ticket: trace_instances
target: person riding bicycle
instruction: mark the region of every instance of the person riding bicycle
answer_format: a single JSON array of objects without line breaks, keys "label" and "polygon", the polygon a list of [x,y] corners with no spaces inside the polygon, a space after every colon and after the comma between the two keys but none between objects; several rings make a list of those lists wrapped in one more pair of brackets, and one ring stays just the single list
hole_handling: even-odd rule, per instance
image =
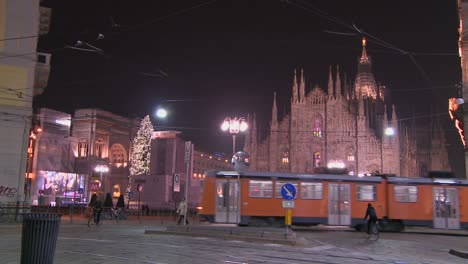
[{"label": "person riding bicycle", "polygon": [[375,224],[376,223],[378,219],[377,220],[377,215],[375,210],[371,203],[368,203],[368,205],[365,216],[363,220],[366,220],[368,216],[369,218],[369,220],[367,222],[367,234],[371,233],[370,232],[370,230],[371,224]]},{"label": "person riding bicycle", "polygon": [[92,210],[94,218],[94,221],[96,225],[99,225],[101,212],[102,212],[102,203],[97,194],[95,193],[93,193],[92,197],[91,197],[89,205],[88,205]]}]

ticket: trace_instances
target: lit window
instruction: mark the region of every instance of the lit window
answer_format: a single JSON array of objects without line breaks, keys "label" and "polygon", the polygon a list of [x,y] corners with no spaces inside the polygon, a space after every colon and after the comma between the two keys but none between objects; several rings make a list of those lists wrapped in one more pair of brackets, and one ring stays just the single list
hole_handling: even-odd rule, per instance
[{"label": "lit window", "polygon": [[396,201],[399,202],[409,202],[413,203],[417,202],[418,192],[417,186],[409,186],[397,185],[399,186],[394,186],[394,196]]},{"label": "lit window", "polygon": [[321,115],[317,114],[314,116],[313,123],[313,129],[312,133],[314,137],[316,137],[321,138],[323,135],[323,119]]},{"label": "lit window", "polygon": [[282,163],[284,164],[288,164],[289,162],[289,152],[285,151],[287,152],[283,152],[282,157]]},{"label": "lit window", "polygon": [[251,197],[264,198],[271,198],[272,196],[272,191],[273,183],[272,181],[268,181],[250,180],[249,183],[249,196]]},{"label": "lit window", "polygon": [[314,167],[320,167],[321,165],[321,159],[320,152],[315,152],[313,155],[313,161]]},{"label": "lit window", "polygon": [[81,139],[78,144],[78,157],[86,157],[87,155],[87,151],[88,145],[86,140],[82,139]]},{"label": "lit window", "polygon": [[346,155],[347,161],[352,162],[356,161],[355,160],[354,149],[353,147],[348,147],[346,150]]},{"label": "lit window", "polygon": [[96,155],[98,158],[102,158],[102,154],[104,142],[102,139],[98,139],[96,142]]},{"label": "lit window", "polygon": [[300,184],[300,195],[301,199],[323,199],[323,185],[322,183],[302,182]]},{"label": "lit window", "polygon": [[356,188],[356,199],[360,201],[375,201],[377,197],[376,196],[376,186],[374,185],[357,185]]}]

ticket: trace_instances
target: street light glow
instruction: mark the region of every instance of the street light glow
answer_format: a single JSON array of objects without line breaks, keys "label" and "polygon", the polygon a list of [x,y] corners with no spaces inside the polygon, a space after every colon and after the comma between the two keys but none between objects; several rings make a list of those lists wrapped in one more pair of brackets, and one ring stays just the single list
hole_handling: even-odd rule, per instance
[{"label": "street light glow", "polygon": [[393,128],[391,127],[387,127],[386,129],[385,127],[385,132],[384,132],[386,136],[393,136],[394,134],[395,133]]},{"label": "street light glow", "polygon": [[227,130],[232,135],[233,141],[233,155],[235,152],[235,143],[236,135],[240,132],[244,132],[248,129],[248,125],[246,120],[242,117],[236,117],[232,118],[230,117],[226,117],[222,123],[221,126],[221,130],[226,132]]},{"label": "street light glow", "polygon": [[166,118],[167,116],[167,111],[163,108],[158,108],[156,112],[156,116],[159,118]]},{"label": "street light glow", "polygon": [[227,131],[229,128],[229,122],[228,120],[224,120],[221,126],[221,130],[223,131]]}]

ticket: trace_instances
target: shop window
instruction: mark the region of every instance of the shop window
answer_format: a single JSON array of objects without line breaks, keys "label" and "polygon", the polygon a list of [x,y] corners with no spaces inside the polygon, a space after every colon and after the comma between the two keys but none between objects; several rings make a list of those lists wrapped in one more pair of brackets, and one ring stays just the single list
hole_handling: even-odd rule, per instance
[{"label": "shop window", "polygon": [[118,198],[121,194],[121,189],[119,185],[117,184],[116,183],[113,187],[113,196],[114,198]]}]

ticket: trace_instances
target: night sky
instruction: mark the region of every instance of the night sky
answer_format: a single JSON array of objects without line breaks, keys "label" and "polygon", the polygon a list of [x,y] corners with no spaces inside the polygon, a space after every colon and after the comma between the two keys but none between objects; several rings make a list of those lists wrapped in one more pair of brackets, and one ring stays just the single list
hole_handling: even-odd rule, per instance
[{"label": "night sky", "polygon": [[[40,51],[50,51],[53,55],[49,85],[43,95],[37,97],[35,107],[46,107],[70,113],[76,108],[95,107],[128,117],[143,117],[148,114],[152,115],[158,105],[163,104],[171,110],[171,115],[164,121],[152,119],[156,129],[178,129],[201,150],[231,153],[231,136],[221,133],[219,126],[225,116],[244,116],[255,112],[261,125],[270,122],[273,92],[277,92],[280,115],[288,111],[294,69],[304,69],[307,93],[316,83],[326,90],[329,66],[339,65],[341,70],[354,80],[361,51],[361,34],[367,35],[368,53],[372,56],[375,79],[390,88],[393,101],[399,108],[399,118],[409,118],[430,113],[430,105],[435,113],[447,113],[447,98],[457,95],[456,84],[461,82],[460,60],[458,56],[457,10],[455,0],[343,1],[256,0],[182,1],[131,1],[109,0],[94,1],[50,0],[45,2],[53,11],[51,30],[49,34],[40,38]],[[73,45],[79,40],[101,49],[103,53],[76,50],[64,47]],[[460,141],[455,139],[454,147],[459,148]],[[104,35],[104,39],[96,40],[99,33]]]}]

